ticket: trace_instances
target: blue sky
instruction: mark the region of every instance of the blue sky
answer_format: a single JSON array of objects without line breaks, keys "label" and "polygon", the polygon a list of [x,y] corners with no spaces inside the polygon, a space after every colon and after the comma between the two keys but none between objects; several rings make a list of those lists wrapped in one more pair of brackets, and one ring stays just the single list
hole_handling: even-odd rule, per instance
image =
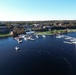
[{"label": "blue sky", "polygon": [[39,20],[76,20],[76,0],[0,0],[0,21],[27,21],[30,20],[28,21],[36,20],[34,21]]}]

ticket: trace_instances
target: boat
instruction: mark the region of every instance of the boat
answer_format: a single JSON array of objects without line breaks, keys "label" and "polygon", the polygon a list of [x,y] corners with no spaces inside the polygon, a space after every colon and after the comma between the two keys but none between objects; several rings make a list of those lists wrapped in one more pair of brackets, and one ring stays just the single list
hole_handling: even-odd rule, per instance
[{"label": "boat", "polygon": [[47,36],[43,35],[41,36],[44,38]]},{"label": "boat", "polygon": [[73,38],[71,37],[66,37],[65,39],[67,40]]},{"label": "boat", "polygon": [[36,37],[37,38],[39,38],[37,34]]},{"label": "boat", "polygon": [[27,36],[27,35],[23,35],[22,38],[28,37]]},{"label": "boat", "polygon": [[31,38],[31,36],[27,37],[24,38],[25,41],[28,40],[34,41],[36,39]]},{"label": "boat", "polygon": [[27,40],[30,40],[31,39],[30,35],[28,38],[27,36]]},{"label": "boat", "polygon": [[56,38],[63,38],[61,37],[63,36],[60,35],[56,36]]},{"label": "boat", "polygon": [[22,40],[18,40],[18,43],[22,43]]},{"label": "boat", "polygon": [[72,44],[72,42],[63,41],[63,42],[68,44]]},{"label": "boat", "polygon": [[23,35],[22,38],[25,38],[25,35]]},{"label": "boat", "polygon": [[72,42],[72,44],[76,44],[76,40],[75,42]]},{"label": "boat", "polygon": [[70,41],[74,42],[75,40],[76,42],[76,39],[70,39]]},{"label": "boat", "polygon": [[27,38],[27,39],[32,41],[36,40],[34,39],[30,37]]},{"label": "boat", "polygon": [[20,48],[16,46],[16,48],[15,46],[16,51],[20,50]]},{"label": "boat", "polygon": [[27,39],[25,36],[24,40],[26,41]]},{"label": "boat", "polygon": [[13,38],[17,41],[20,39],[17,38]]},{"label": "boat", "polygon": [[30,38],[31,41],[34,41],[36,39]]}]

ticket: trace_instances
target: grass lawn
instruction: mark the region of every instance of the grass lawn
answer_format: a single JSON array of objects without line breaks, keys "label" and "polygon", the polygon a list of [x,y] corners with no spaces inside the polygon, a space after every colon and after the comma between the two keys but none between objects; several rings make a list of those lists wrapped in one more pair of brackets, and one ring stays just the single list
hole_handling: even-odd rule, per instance
[{"label": "grass lawn", "polygon": [[0,34],[0,37],[7,37],[12,36],[12,35],[8,33],[9,34]]},{"label": "grass lawn", "polygon": [[76,29],[71,29],[71,32],[76,32]]},{"label": "grass lawn", "polygon": [[[45,35],[50,35],[50,34],[62,32],[63,33],[66,31],[64,30],[51,30],[53,31],[48,31],[40,32],[36,32],[36,34],[40,35],[44,34]],[[69,33],[70,32],[76,32],[76,29],[70,29]]]},{"label": "grass lawn", "polygon": [[44,34],[44,35],[48,34],[52,34],[52,32],[50,31],[47,31],[43,32],[36,32],[36,34],[40,35]]}]

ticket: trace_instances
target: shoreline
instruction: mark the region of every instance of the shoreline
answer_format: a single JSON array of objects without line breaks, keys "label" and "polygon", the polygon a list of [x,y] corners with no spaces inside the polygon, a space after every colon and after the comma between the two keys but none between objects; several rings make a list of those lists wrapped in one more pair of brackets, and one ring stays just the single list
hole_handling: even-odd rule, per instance
[{"label": "shoreline", "polygon": [[[53,31],[43,31],[43,32],[41,31],[41,32],[35,32],[35,34],[34,35],[58,35],[58,34],[68,34],[68,33],[76,32],[76,29],[71,29],[69,32],[64,32],[64,30],[56,30],[57,31],[53,30]],[[12,37],[13,35],[11,35],[9,32],[8,34],[0,34],[0,38],[5,38],[5,37]],[[60,31],[62,31],[61,33]],[[54,31],[55,31],[55,34]],[[60,32],[60,33],[59,32]]]},{"label": "shoreline", "polygon": [[36,32],[35,35],[56,35],[61,34],[65,34],[73,32],[76,32],[76,29],[71,29],[67,31],[63,30],[55,30],[49,31],[45,31],[41,32],[43,31],[39,32]]},{"label": "shoreline", "polygon": [[0,34],[0,38],[11,37],[14,35],[8,34]]}]

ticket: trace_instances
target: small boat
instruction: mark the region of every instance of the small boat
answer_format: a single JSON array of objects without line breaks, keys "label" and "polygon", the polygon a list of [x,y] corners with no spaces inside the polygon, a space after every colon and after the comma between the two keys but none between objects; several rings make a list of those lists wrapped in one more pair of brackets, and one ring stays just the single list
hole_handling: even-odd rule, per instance
[{"label": "small boat", "polygon": [[22,40],[18,40],[18,43],[22,43]]},{"label": "small boat", "polygon": [[13,38],[17,41],[20,39],[17,38]]},{"label": "small boat", "polygon": [[24,40],[26,41],[27,39],[25,36]]},{"label": "small boat", "polygon": [[25,41],[28,40],[34,41],[36,39],[31,38],[31,36],[27,37],[24,38]]},{"label": "small boat", "polygon": [[67,40],[73,38],[71,37],[66,37],[65,39]]},{"label": "small boat", "polygon": [[75,42],[72,42],[72,44],[76,44],[76,40]]},{"label": "small boat", "polygon": [[25,35],[23,35],[22,38],[25,38]]},{"label": "small boat", "polygon": [[27,39],[32,41],[36,40],[34,39],[30,37],[27,38]]},{"label": "small boat", "polygon": [[76,39],[70,39],[70,41],[74,42],[75,40],[76,42]]},{"label": "small boat", "polygon": [[16,48],[15,46],[16,51],[20,50],[20,48],[16,46]]},{"label": "small boat", "polygon": [[34,41],[35,39],[30,38],[31,41]]},{"label": "small boat", "polygon": [[63,41],[63,42],[68,44],[72,44],[72,42]]},{"label": "small boat", "polygon": [[44,38],[47,36],[43,35],[41,36]]},{"label": "small boat", "polygon": [[36,37],[37,38],[39,38],[37,34]]},{"label": "small boat", "polygon": [[28,38],[27,36],[27,40],[30,40],[31,39],[30,35]]},{"label": "small boat", "polygon": [[57,36],[55,37],[57,38],[61,38],[63,37],[59,35]]}]

